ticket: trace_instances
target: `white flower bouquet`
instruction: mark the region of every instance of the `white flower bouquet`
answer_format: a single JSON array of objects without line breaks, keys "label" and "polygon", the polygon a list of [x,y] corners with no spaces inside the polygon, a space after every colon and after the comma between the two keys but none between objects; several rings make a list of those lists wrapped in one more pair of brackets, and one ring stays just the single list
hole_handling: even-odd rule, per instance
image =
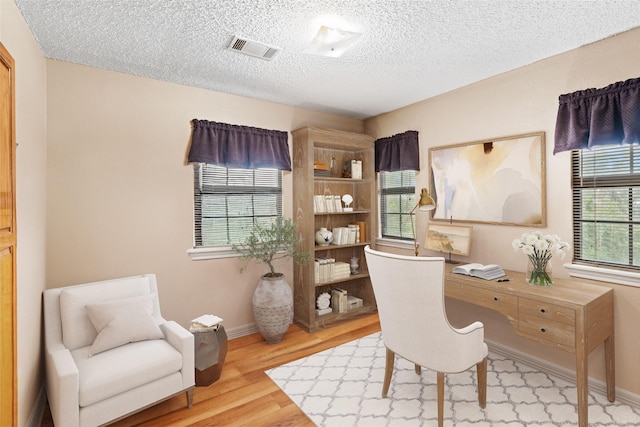
[{"label": "white flower bouquet", "polygon": [[547,264],[553,256],[559,256],[563,259],[570,246],[557,235],[546,234],[536,231],[531,233],[525,233],[518,239],[513,239],[512,246],[516,251],[521,250],[529,259],[531,263],[531,271],[528,275],[527,280],[530,284],[534,284],[540,286],[551,286],[552,280],[547,271]]}]

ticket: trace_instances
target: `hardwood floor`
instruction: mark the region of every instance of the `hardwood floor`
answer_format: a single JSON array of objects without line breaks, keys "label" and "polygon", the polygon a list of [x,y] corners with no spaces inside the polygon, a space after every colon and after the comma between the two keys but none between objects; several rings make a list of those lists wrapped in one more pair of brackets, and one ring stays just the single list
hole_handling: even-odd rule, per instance
[{"label": "hardwood floor", "polygon": [[[196,387],[194,395],[194,403],[191,409],[186,408],[186,396],[182,394],[111,425],[116,427],[135,426],[291,426],[299,427],[314,426],[310,419],[271,381],[264,371],[341,344],[378,332],[380,328],[377,314],[373,315],[315,333],[309,334],[293,324],[282,341],[276,344],[266,344],[259,334],[254,334],[229,341],[227,354],[220,380],[207,387]],[[46,427],[53,426],[48,408],[41,426]]]}]

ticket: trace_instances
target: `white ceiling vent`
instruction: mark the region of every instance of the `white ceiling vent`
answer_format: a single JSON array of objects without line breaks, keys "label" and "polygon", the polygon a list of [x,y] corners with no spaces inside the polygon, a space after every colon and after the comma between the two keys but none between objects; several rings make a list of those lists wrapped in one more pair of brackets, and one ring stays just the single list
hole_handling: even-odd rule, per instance
[{"label": "white ceiling vent", "polygon": [[282,49],[258,42],[234,36],[227,48],[229,50],[235,51],[266,60],[272,60]]}]

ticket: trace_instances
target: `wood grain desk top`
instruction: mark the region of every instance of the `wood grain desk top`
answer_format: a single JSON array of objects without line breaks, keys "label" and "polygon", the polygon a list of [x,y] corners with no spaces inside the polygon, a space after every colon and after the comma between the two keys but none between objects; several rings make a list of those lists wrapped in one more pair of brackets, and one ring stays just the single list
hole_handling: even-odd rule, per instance
[{"label": "wood grain desk top", "polygon": [[[460,274],[452,273],[449,266],[445,264],[445,282],[466,284],[508,293],[516,296],[531,297],[543,301],[572,305],[585,305],[614,290],[604,285],[596,284],[589,280],[555,279],[552,286],[542,287],[529,284],[525,279],[525,273],[506,270],[506,276],[496,280],[486,280]],[[501,279],[509,279],[509,282],[497,282]]]}]

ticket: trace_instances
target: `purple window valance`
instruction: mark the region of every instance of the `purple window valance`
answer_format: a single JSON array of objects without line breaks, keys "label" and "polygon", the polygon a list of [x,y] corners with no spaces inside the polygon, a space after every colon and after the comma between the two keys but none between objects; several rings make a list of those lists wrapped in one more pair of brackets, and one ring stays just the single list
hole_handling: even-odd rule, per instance
[{"label": "purple window valance", "polygon": [[375,140],[375,168],[376,172],[389,172],[405,170],[420,170],[418,136],[418,132],[413,130],[387,137]]},{"label": "purple window valance", "polygon": [[640,78],[637,78],[615,83],[600,89],[587,89],[568,94],[560,95],[555,134],[554,154],[563,151],[588,148],[599,145],[628,144],[640,143]]},{"label": "purple window valance", "polygon": [[193,119],[192,141],[188,157],[188,162],[207,163],[225,167],[251,169],[262,168],[272,168],[291,171],[291,162],[288,143],[288,133],[283,131],[269,130],[245,126],[234,125],[203,120]]}]

